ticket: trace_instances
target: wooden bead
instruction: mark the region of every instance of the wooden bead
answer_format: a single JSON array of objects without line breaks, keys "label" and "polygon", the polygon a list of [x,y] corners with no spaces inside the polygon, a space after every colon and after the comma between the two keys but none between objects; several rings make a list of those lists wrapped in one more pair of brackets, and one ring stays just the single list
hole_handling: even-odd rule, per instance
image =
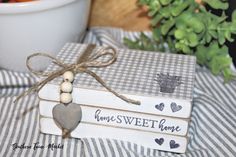
[{"label": "wooden bead", "polygon": [[67,92],[68,93],[72,92],[73,87],[71,82],[66,82],[68,81],[64,82],[63,82],[60,87],[62,92]]},{"label": "wooden bead", "polygon": [[69,71],[66,71],[63,75],[64,80],[66,81],[73,82],[74,78],[74,76],[73,72]]},{"label": "wooden bead", "polygon": [[60,98],[61,103],[70,103],[72,100],[72,95],[69,93],[61,93]]}]

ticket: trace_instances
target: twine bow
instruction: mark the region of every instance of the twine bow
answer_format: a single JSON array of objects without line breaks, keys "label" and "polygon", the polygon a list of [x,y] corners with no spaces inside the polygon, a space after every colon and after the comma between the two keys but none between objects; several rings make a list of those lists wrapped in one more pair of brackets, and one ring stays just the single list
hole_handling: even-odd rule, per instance
[{"label": "twine bow", "polygon": [[[14,102],[16,102],[21,98],[27,95],[32,92],[37,92],[47,83],[55,78],[60,76],[66,72],[67,71],[71,71],[75,74],[79,73],[80,72],[86,73],[93,77],[95,79],[104,87],[110,92],[121,99],[129,103],[140,105],[140,101],[133,100],[119,94],[113,90],[108,86],[106,84],[97,74],[88,69],[88,68],[92,67],[99,68],[108,66],[112,64],[116,61],[117,56],[116,51],[114,48],[110,47],[103,48],[99,50],[91,55],[92,51],[95,47],[95,45],[88,45],[87,49],[84,52],[77,60],[76,63],[70,64],[66,64],[60,60],[50,55],[43,53],[35,53],[27,57],[26,64],[29,71],[37,76],[41,76],[46,77],[45,79],[37,83],[27,90],[25,91],[16,98]],[[33,69],[30,64],[30,60],[35,57],[40,57],[38,56],[50,58],[52,61],[54,63],[61,67],[61,69],[51,72],[44,72],[38,71]],[[105,61],[99,61],[99,58],[104,57],[106,56],[111,56]]]}]

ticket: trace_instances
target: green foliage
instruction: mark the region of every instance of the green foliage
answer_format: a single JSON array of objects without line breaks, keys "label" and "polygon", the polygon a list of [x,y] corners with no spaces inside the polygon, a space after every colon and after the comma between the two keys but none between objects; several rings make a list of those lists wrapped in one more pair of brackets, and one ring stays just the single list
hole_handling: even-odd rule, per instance
[{"label": "green foliage", "polygon": [[130,48],[154,51],[169,51],[174,53],[178,53],[196,55],[198,64],[208,67],[214,75],[222,74],[224,77],[226,82],[233,79],[235,76],[231,70],[230,67],[232,60],[228,53],[228,49],[225,45],[225,41],[233,42],[234,40],[231,36],[236,34],[236,11],[233,12],[231,21],[228,20],[224,12],[228,8],[229,4],[226,0],[201,0],[214,9],[218,9],[222,10],[222,15],[218,16],[206,10],[205,6],[196,3],[195,0],[139,0],[140,4],[148,6],[148,14],[151,18],[151,25],[153,29],[152,37],[149,37],[143,33],[134,41],[125,38],[124,43]]}]

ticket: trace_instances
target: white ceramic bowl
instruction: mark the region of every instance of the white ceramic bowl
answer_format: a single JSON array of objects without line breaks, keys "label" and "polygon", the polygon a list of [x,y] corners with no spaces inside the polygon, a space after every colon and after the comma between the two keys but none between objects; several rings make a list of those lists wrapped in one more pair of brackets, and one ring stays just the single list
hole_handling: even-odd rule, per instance
[{"label": "white ceramic bowl", "polygon": [[[77,42],[86,29],[89,14],[90,6],[90,0],[37,0],[37,1],[17,3],[0,3],[0,67],[17,71],[26,71],[25,61],[27,56],[33,53],[38,52],[46,52],[50,54],[55,56],[61,48],[66,42]],[[44,69],[46,65],[43,61],[37,64],[37,69]]]}]

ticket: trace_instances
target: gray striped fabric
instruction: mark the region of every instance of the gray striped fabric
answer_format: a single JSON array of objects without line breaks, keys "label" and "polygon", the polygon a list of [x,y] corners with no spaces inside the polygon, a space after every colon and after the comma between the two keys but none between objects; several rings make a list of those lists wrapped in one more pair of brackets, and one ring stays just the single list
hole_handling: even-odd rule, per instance
[{"label": "gray striped fabric", "polygon": [[[151,149],[138,145],[124,141],[119,141],[111,139],[63,139],[58,136],[41,134],[39,131],[38,110],[38,100],[35,94],[30,95],[25,97],[15,104],[13,102],[16,95],[20,92],[26,89],[36,81],[34,77],[26,73],[20,73],[4,70],[0,70],[0,157],[21,156],[26,157],[37,156],[35,157],[54,156],[86,156],[90,157],[95,156],[121,157],[146,156],[196,156],[200,157],[207,156],[233,157],[236,156],[236,83],[234,82],[224,85],[222,78],[213,76],[207,69],[198,67],[197,72],[195,88],[194,93],[193,108],[188,136],[189,142],[186,154],[175,154]],[[83,43],[94,43],[105,46],[110,45],[116,47],[124,47],[122,40],[124,36],[134,39],[139,34],[134,32],[125,32],[119,29],[109,28],[91,28],[84,39]],[[53,150],[46,148],[49,143],[59,144],[63,144],[63,149],[55,149]],[[22,149],[18,148],[13,151],[13,145],[15,144],[27,146],[32,146],[32,148],[26,149]],[[45,146],[45,149],[33,149],[34,143]],[[30,111],[22,117],[22,113],[26,110]]]}]

